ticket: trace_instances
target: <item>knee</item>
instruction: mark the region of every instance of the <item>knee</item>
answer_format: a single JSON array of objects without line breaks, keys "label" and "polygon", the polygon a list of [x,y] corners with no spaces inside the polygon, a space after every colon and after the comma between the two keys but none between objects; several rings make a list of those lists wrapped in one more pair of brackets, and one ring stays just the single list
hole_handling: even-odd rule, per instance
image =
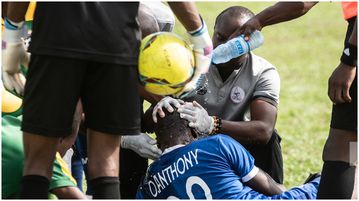
[{"label": "knee", "polygon": [[91,178],[94,178],[102,176],[111,176],[118,177],[119,173],[119,158],[117,157],[109,157],[105,158],[99,157],[93,157],[95,158],[90,158],[88,161],[88,170]]},{"label": "knee", "polygon": [[352,136],[352,133],[346,131],[334,129],[331,129],[329,136],[325,144],[322,157],[324,162],[325,161],[338,161],[349,162],[350,160],[350,143],[357,140]]}]

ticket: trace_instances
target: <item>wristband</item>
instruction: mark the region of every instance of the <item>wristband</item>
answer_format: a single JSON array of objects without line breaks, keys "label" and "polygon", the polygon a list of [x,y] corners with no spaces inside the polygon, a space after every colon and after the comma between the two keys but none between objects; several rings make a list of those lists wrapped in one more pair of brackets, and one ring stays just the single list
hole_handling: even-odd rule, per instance
[{"label": "wristband", "polygon": [[4,22],[4,26],[6,29],[13,30],[18,30],[22,28],[24,24],[24,21],[19,22],[17,23],[12,21],[7,18],[5,18]]},{"label": "wristband", "polygon": [[4,22],[4,26],[5,28],[3,32],[3,35],[2,40],[6,42],[22,42],[20,38],[24,36],[24,21],[19,22],[17,23],[5,18]]},{"label": "wristband", "polygon": [[220,118],[216,116],[212,116],[214,121],[214,125],[213,128],[209,134],[210,135],[216,134],[219,133],[220,129],[221,131],[221,126],[222,122],[221,118]]},{"label": "wristband", "polygon": [[340,60],[343,64],[345,64],[349,66],[357,66],[357,46],[355,45],[349,44],[351,43],[346,43],[341,57]]},{"label": "wristband", "polygon": [[189,31],[188,34],[189,34],[189,38],[191,42],[194,46],[194,50],[197,51],[200,49],[204,56],[211,56],[211,54],[213,47],[211,38],[209,35],[207,27],[205,23],[201,17],[201,19],[202,25],[197,29],[193,31]]},{"label": "wristband", "polygon": [[204,32],[203,31],[207,30],[206,24],[204,22],[201,16],[200,15],[201,22],[201,26],[198,28],[192,31],[188,31],[189,34],[193,36],[200,35]]}]

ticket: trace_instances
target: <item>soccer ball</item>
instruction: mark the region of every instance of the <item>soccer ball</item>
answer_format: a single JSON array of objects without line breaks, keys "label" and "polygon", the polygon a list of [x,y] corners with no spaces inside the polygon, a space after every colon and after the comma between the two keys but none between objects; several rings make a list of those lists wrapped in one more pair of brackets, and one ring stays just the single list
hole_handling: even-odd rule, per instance
[{"label": "soccer ball", "polygon": [[159,95],[170,95],[175,94],[181,91],[186,83],[190,81],[194,72],[194,57],[192,48],[181,38],[173,33],[165,32],[159,32],[146,36],[141,42],[139,57],[139,66],[138,64],[140,81],[148,92]]}]

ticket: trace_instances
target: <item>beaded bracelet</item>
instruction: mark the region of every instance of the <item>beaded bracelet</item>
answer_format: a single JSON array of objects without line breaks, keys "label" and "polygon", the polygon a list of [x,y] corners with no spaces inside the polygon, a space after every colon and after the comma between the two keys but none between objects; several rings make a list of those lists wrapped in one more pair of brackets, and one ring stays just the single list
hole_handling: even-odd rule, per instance
[{"label": "beaded bracelet", "polygon": [[214,127],[209,135],[213,135],[214,134],[219,133],[219,132],[221,129],[221,125],[222,123],[221,118],[220,118],[216,116],[212,116],[214,120]]}]

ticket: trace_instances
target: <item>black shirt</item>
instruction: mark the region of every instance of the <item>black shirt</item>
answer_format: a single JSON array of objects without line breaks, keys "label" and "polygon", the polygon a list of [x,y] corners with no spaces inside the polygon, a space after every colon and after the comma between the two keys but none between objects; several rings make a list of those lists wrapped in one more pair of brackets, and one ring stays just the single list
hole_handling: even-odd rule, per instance
[{"label": "black shirt", "polygon": [[82,59],[101,62],[131,65],[136,65],[141,36],[137,19],[139,2],[73,2],[69,3],[65,2],[41,2],[37,4],[34,16],[32,38],[29,51],[34,54],[59,56],[64,57]]}]

